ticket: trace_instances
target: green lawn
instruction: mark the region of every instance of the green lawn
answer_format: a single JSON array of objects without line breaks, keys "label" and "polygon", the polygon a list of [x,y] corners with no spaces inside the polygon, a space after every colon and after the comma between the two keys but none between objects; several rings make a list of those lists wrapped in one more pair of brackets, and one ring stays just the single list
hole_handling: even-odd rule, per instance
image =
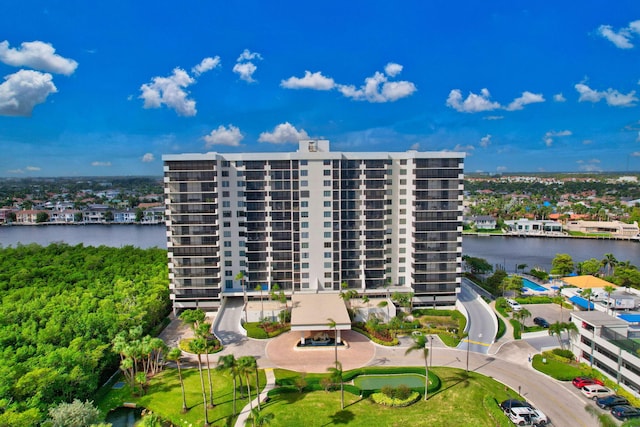
[{"label": "green lawn", "polygon": [[[204,422],[204,415],[202,394],[198,369],[182,369],[185,385],[187,406],[190,410],[185,414],[181,414],[182,401],[180,385],[177,370],[168,368],[150,380],[150,384],[145,395],[137,397],[132,396],[127,386],[120,389],[112,389],[101,399],[95,403],[105,414],[110,410],[121,406],[126,402],[131,402],[151,410],[175,425],[184,426],[201,426]],[[233,403],[233,386],[232,379],[228,376],[213,370],[212,374],[215,408],[208,410],[209,421],[212,426],[225,426],[227,418],[232,417]],[[248,402],[248,399],[240,399],[240,390],[238,390],[236,406],[239,413]],[[266,381],[265,373],[260,370],[260,385],[262,389]],[[255,375],[249,379],[254,386],[252,390],[252,395],[255,399]],[[208,381],[205,369],[204,375],[205,387],[208,396]]]},{"label": "green lawn", "polygon": [[468,374],[463,370],[450,368],[436,367],[429,371],[436,373],[442,381],[441,389],[431,394],[428,402],[422,400],[406,408],[392,408],[380,406],[367,399],[363,399],[350,393],[345,393],[345,409],[340,411],[340,391],[317,391],[302,393],[292,392],[274,395],[262,410],[275,416],[270,426],[303,426],[307,427],[346,424],[353,426],[399,426],[418,425],[441,426],[510,426],[510,423],[500,410],[497,403],[509,397],[517,397],[514,391],[507,392],[504,385],[487,377],[472,372]]}]

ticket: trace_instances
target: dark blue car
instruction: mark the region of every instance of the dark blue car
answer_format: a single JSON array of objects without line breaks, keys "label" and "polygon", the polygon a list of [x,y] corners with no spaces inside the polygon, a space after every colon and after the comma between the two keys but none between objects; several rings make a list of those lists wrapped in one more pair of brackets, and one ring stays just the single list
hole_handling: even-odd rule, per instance
[{"label": "dark blue car", "polygon": [[615,395],[612,395],[596,399],[596,403],[600,408],[604,409],[622,405],[629,405],[629,401],[625,398],[621,396]]},{"label": "dark blue car", "polygon": [[629,405],[619,405],[621,406],[616,406],[611,409],[611,414],[616,418],[623,421],[628,419],[635,418],[640,418],[640,409],[634,407]]}]

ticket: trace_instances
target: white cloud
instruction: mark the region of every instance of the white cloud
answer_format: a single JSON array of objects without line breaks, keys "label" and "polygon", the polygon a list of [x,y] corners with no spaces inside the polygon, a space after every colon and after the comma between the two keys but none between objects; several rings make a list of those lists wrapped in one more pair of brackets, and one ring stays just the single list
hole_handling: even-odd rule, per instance
[{"label": "white cloud", "polygon": [[529,105],[527,104],[546,102],[542,94],[535,94],[528,91],[524,91],[521,96],[513,100],[506,108],[506,110],[510,111],[519,110],[523,110],[524,105]]},{"label": "white cloud", "polygon": [[53,83],[51,74],[30,70],[19,70],[18,72],[5,76],[5,80],[0,86],[0,115],[9,116],[31,116],[34,106],[44,102],[50,93],[57,93],[57,89]]},{"label": "white cloud", "polygon": [[581,160],[575,161],[580,165],[578,169],[582,171],[593,172],[602,172],[602,168],[598,165],[600,164],[600,160],[595,158],[587,161]]},{"label": "white cloud", "polygon": [[456,144],[454,147],[453,151],[464,152],[468,153],[471,151],[475,150],[475,147],[472,145],[466,145]]},{"label": "white cloud", "polygon": [[386,74],[391,77],[395,77],[397,75],[402,71],[403,67],[402,65],[395,63],[388,63],[385,67],[385,74]]},{"label": "white cloud", "polygon": [[8,172],[6,173],[13,174],[24,174],[25,172],[21,169],[11,169],[6,171]]},{"label": "white cloud", "polygon": [[558,93],[553,96],[554,101],[557,102],[566,102],[566,98],[564,97],[562,93]]},{"label": "white cloud", "polygon": [[301,140],[310,138],[304,129],[297,130],[294,126],[287,122],[275,126],[273,133],[265,132],[261,133],[258,139],[259,142],[265,142],[277,144],[286,143],[296,143]]},{"label": "white cloud", "polygon": [[502,107],[500,104],[489,100],[490,96],[489,90],[484,87],[479,95],[470,92],[467,98],[463,101],[463,97],[461,91],[458,89],[452,89],[446,102],[446,105],[460,112],[471,113],[486,111],[491,111]]},{"label": "white cloud", "polygon": [[637,152],[632,152],[630,155],[633,157],[640,157],[640,151],[635,151]]},{"label": "white cloud", "polygon": [[630,41],[632,35],[629,28],[623,28],[618,31],[614,31],[610,25],[601,25],[597,30],[600,35],[605,38],[611,42],[617,47],[623,49],[630,49],[634,47],[634,46]]},{"label": "white cloud", "polygon": [[198,76],[219,66],[221,62],[220,57],[216,56],[217,57],[207,57],[202,60],[199,64],[192,68],[192,72],[197,76]]},{"label": "white cloud", "polygon": [[638,131],[638,134],[636,138],[636,142],[640,142],[640,131]]},{"label": "white cloud", "polygon": [[107,162],[99,161],[95,161],[91,163],[91,166],[98,167],[109,167],[112,165],[111,162],[105,161]]},{"label": "white cloud", "polygon": [[499,172],[504,172],[509,169],[505,166],[498,166],[497,168],[496,166],[496,171]]},{"label": "white cloud", "polygon": [[195,82],[193,78],[189,76],[187,72],[180,68],[175,68],[172,75],[168,77],[154,77],[150,83],[143,84],[140,89],[142,93],[139,98],[144,99],[144,108],[160,108],[163,104],[173,109],[181,116],[193,116],[197,113],[195,100],[188,99],[188,94],[184,89]]},{"label": "white cloud", "polygon": [[632,91],[627,94],[623,94],[616,90],[610,88],[605,91],[599,91],[592,89],[584,83],[579,83],[574,86],[580,95],[579,102],[591,102],[596,103],[603,99],[605,100],[607,104],[611,106],[628,107],[634,106],[638,99],[635,95],[635,91]]},{"label": "white cloud", "polygon": [[155,160],[155,156],[151,153],[145,153],[142,158],[142,162],[149,163],[147,162],[152,162]]},{"label": "white cloud", "polygon": [[484,148],[488,147],[489,144],[490,146],[492,135],[488,134],[486,135],[480,139],[479,145]]},{"label": "white cloud", "polygon": [[233,72],[239,75],[242,80],[249,82],[255,82],[256,80],[252,77],[256,70],[257,70],[257,66],[250,62],[244,63],[236,63],[233,68]]},{"label": "white cloud", "polygon": [[361,100],[376,103],[392,102],[411,95],[417,90],[413,83],[406,81],[397,81],[389,82],[386,75],[377,71],[374,75],[365,79],[365,84],[357,89],[352,85],[337,85],[337,89],[346,97],[361,101]]},{"label": "white cloud", "polygon": [[251,52],[247,49],[245,49],[238,58],[236,63],[233,68],[233,72],[239,75],[241,79],[247,82],[251,83],[257,81],[253,77],[253,75],[257,69],[257,67],[251,60],[263,60],[260,54],[255,52]]},{"label": "white cloud", "polygon": [[55,50],[51,44],[40,41],[26,42],[21,43],[21,49],[9,48],[9,44],[6,40],[0,43],[0,61],[8,65],[19,67],[25,66],[39,70],[60,74],[68,75],[73,74],[79,64],[74,60],[65,58],[59,55],[55,54]]},{"label": "white cloud", "polygon": [[290,89],[303,89],[326,90],[332,90],[335,86],[334,79],[323,76],[321,72],[312,73],[309,71],[305,71],[304,77],[298,78],[293,76],[286,80],[282,80],[280,85],[285,88]]},{"label": "white cloud", "polygon": [[504,119],[504,116],[493,115],[489,116],[483,117],[484,120],[500,120]]},{"label": "white cloud", "polygon": [[419,143],[415,143],[410,146],[411,151],[412,150],[414,150],[418,151],[420,149],[420,145]]},{"label": "white cloud", "polygon": [[549,147],[553,144],[554,140],[554,138],[559,137],[563,137],[572,135],[572,132],[569,130],[565,130],[561,131],[550,131],[546,132],[543,138],[543,142],[544,141],[546,146]]},{"label": "white cloud", "polygon": [[247,49],[245,49],[238,58],[236,62],[249,61],[256,59],[261,60],[263,59],[261,55],[259,53],[255,52],[251,52]]},{"label": "white cloud", "polygon": [[217,129],[213,130],[207,135],[203,137],[206,143],[206,148],[214,145],[239,146],[241,141],[244,137],[241,133],[238,127],[236,127],[230,124],[228,128],[222,125],[220,125]]},{"label": "white cloud", "polygon": [[31,172],[34,171],[40,171],[41,169],[40,167],[34,166],[28,166],[27,165],[26,170]]}]

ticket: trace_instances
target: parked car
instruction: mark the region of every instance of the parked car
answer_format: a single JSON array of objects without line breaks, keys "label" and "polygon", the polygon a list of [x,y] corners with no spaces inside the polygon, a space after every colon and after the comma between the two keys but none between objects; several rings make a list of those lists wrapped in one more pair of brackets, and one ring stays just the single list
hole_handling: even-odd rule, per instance
[{"label": "parked car", "polygon": [[616,418],[623,421],[632,418],[640,418],[640,409],[629,405],[622,405],[618,406],[614,406],[611,410],[611,414]]},{"label": "parked car", "polygon": [[512,408],[521,407],[530,408],[532,407],[528,402],[515,399],[509,399],[500,403],[500,408],[504,411],[506,411]]},{"label": "parked car", "polygon": [[615,406],[628,405],[629,403],[627,399],[621,396],[617,395],[612,395],[596,399],[596,404],[603,409],[611,408]]},{"label": "parked car", "polygon": [[577,377],[573,379],[572,383],[576,388],[580,389],[585,386],[595,384],[599,385],[603,385],[605,384],[601,381],[597,379],[588,377]]},{"label": "parked car", "polygon": [[513,407],[504,411],[505,413],[514,424],[522,426],[529,425],[533,425],[542,426],[548,424],[548,419],[545,414],[538,410],[531,407]]},{"label": "parked car", "polygon": [[506,300],[508,306],[515,312],[521,311],[522,310],[522,306],[516,301],[512,299],[508,298]]},{"label": "parked car", "polygon": [[549,328],[549,324],[547,320],[541,317],[536,317],[532,320],[534,324],[544,328]]},{"label": "parked car", "polygon": [[595,384],[585,385],[585,386],[581,388],[581,391],[587,398],[595,400],[598,398],[604,397],[613,394],[612,390],[608,389],[608,388],[601,385]]}]

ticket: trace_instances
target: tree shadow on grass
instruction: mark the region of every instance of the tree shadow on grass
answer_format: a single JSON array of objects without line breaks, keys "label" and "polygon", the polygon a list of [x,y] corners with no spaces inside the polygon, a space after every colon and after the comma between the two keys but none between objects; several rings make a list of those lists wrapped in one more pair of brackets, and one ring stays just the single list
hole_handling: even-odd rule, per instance
[{"label": "tree shadow on grass", "polygon": [[[446,381],[450,384],[446,387],[441,388],[435,392],[431,392],[429,396],[432,397],[444,392],[454,387],[459,386],[465,388],[470,387],[471,375],[468,371],[461,370],[447,377],[446,376]],[[445,380],[445,378],[441,378],[441,382]]]},{"label": "tree shadow on grass", "polygon": [[352,422],[355,418],[353,412],[345,410],[341,410],[330,416],[331,421],[324,426],[329,425],[348,424]]}]

